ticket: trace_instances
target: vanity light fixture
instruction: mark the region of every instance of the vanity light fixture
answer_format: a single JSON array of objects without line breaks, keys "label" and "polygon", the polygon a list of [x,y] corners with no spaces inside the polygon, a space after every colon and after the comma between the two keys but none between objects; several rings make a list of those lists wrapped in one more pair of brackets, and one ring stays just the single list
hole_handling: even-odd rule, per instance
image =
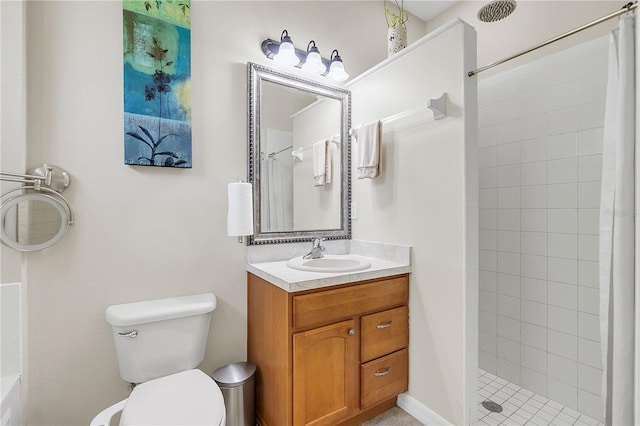
[{"label": "vanity light fixture", "polygon": [[307,50],[306,60],[301,69],[306,72],[320,75],[326,73],[327,69],[326,65],[322,61],[318,48],[317,48],[314,40],[312,40],[308,43]]},{"label": "vanity light fixture", "polygon": [[280,64],[287,66],[296,66],[300,61],[296,54],[294,46],[291,39],[288,34],[288,30],[284,29],[281,35],[281,40],[279,45],[277,54],[273,58],[273,60]]},{"label": "vanity light fixture", "polygon": [[333,50],[331,57],[329,72],[327,76],[338,82],[344,81],[349,78],[349,74],[344,70],[344,65],[339,55],[338,50]]},{"label": "vanity light fixture", "polygon": [[295,48],[289,35],[286,29],[281,34],[280,41],[269,39],[264,40],[261,44],[261,50],[266,57],[282,65],[300,68],[304,71],[312,74],[325,76],[330,78],[337,82],[345,81],[349,76],[345,71],[344,66],[337,50],[334,50],[330,60],[321,57],[315,41],[311,40],[308,44],[306,51]]}]

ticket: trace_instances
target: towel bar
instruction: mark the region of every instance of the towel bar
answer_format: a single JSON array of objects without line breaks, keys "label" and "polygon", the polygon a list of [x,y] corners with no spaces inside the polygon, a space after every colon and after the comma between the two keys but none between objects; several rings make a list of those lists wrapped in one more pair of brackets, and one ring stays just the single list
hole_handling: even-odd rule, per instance
[{"label": "towel bar", "polygon": [[[427,109],[431,109],[435,120],[441,120],[447,116],[446,110],[447,94],[443,93],[439,98],[435,98],[429,99],[425,105],[404,111],[384,118],[379,120],[382,124],[387,124],[392,122],[409,116]],[[350,134],[352,135],[363,125],[350,129]]]}]

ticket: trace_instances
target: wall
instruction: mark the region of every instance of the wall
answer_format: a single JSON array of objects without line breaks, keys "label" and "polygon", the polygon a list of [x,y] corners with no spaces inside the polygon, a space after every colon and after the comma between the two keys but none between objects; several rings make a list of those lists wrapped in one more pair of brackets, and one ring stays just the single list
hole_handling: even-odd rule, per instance
[{"label": "wall", "polygon": [[22,370],[22,353],[21,348],[22,344],[21,333],[22,326],[21,321],[21,287],[19,283],[0,285],[0,336],[2,340],[0,347],[0,425],[22,425],[21,388],[20,377]]},{"label": "wall", "polygon": [[[428,31],[455,17],[459,17],[474,26],[478,34],[478,65],[482,66],[511,55],[620,9],[623,3],[612,1],[518,1],[516,11],[506,19],[492,23],[484,23],[479,21],[476,16],[478,9],[486,2],[462,1],[425,24]],[[581,363],[579,358],[586,356],[585,352],[560,359],[555,354],[547,355],[548,348],[537,352],[529,345],[520,345],[519,360],[517,346],[504,340],[504,336],[499,337],[501,344],[494,346],[490,335],[489,346],[482,346],[487,344],[487,332],[495,335],[500,325],[503,334],[507,331],[505,326],[509,319],[502,316],[502,323],[491,325],[491,313],[481,312],[480,321],[482,325],[480,347],[495,351],[501,350],[504,355],[520,362],[519,368],[509,364],[503,356],[499,361],[495,355],[485,351],[480,353],[480,365],[490,369],[502,365],[501,371],[510,371],[512,380],[516,375],[516,371],[520,373],[520,382],[545,394],[547,389],[551,390],[551,396],[562,400],[569,405],[597,418],[601,417],[600,400],[598,396],[597,371],[599,367],[599,359],[584,359]],[[481,102],[487,107],[491,100],[504,99],[510,96],[517,97],[520,93],[516,90],[533,90],[527,83],[516,83],[511,79],[503,79],[508,71],[517,69],[532,62],[607,34],[618,24],[615,18],[594,27],[481,73],[477,77],[483,89]],[[566,281],[561,284],[552,284],[553,291],[564,290],[564,295],[571,294],[572,302],[568,305],[572,312],[570,321],[563,325],[565,331],[573,331],[577,328],[579,336],[558,334],[557,330],[551,330],[548,335],[569,337],[568,341],[573,348],[575,342],[580,347],[588,346],[592,354],[599,355],[599,349],[593,340],[586,339],[584,327],[586,323],[594,321],[592,304],[589,312],[579,307],[578,303],[582,297],[583,305],[588,297],[587,293],[594,293],[588,286],[594,286],[596,282],[584,278],[586,269],[595,267],[588,260],[576,259],[580,268],[576,273],[583,280],[574,282],[567,286],[566,279],[557,281]],[[510,238],[506,229],[501,229],[501,239],[496,235],[487,240],[487,221],[495,220],[494,229],[498,227],[499,221],[508,219],[504,211],[497,216],[487,215],[487,209],[480,209],[481,225],[486,228],[481,232],[481,242],[486,249],[487,244],[495,243],[495,248],[499,243],[506,244]],[[582,221],[575,222],[565,229],[569,234],[551,237],[554,242],[553,251],[557,249],[555,242],[558,239],[564,240],[576,238],[577,244],[593,240],[593,236],[585,232],[585,216],[590,213],[582,209]],[[598,161],[578,156],[571,160],[564,158],[551,159],[552,165],[569,165],[566,171],[575,172],[574,161],[583,168],[590,161]],[[525,316],[531,321],[530,315],[540,311],[530,309],[536,301],[524,299],[519,309],[511,302],[512,307],[519,310],[516,315]],[[490,285],[496,292],[501,291],[502,309],[506,308],[509,295],[503,293],[508,291],[508,283],[503,280]],[[554,321],[565,312],[566,306],[557,306],[559,302],[552,302],[551,308],[547,307],[547,316],[551,311]],[[598,73],[600,68],[591,66],[587,69],[576,69],[576,74],[582,76],[592,72]],[[519,113],[512,103],[500,112],[506,116]],[[590,82],[593,87],[589,94],[600,94],[602,80],[597,84]],[[530,243],[531,232],[524,231],[527,235],[519,240],[522,247]],[[532,163],[522,165],[521,178],[531,171]],[[543,74],[552,83],[557,76],[553,75],[553,67]],[[487,289],[487,273],[481,273],[482,292]],[[519,297],[530,298],[529,289],[522,286]],[[484,186],[489,176],[492,172],[486,170],[481,172]],[[524,330],[528,333],[536,326],[525,321]],[[577,137],[587,143],[585,137],[590,131],[578,132]],[[501,193],[515,192],[514,187],[502,189]],[[595,182],[577,183],[583,187],[591,185],[595,187]],[[498,79],[484,86],[484,79],[490,80],[494,76]],[[545,293],[538,301],[547,302],[549,295]],[[481,301],[487,302],[487,294],[481,292]],[[501,183],[506,183],[505,169],[503,169]],[[541,376],[541,372],[546,374],[550,372],[555,377],[547,379],[547,375]],[[555,220],[561,219],[557,212],[552,214]],[[500,97],[485,96],[491,91]],[[544,87],[541,83],[537,89],[541,94]],[[561,374],[556,374],[559,367],[565,368]],[[484,124],[486,125],[486,111],[491,108],[485,108]],[[528,276],[522,281],[533,282]],[[535,358],[538,362],[534,368],[532,364]],[[558,174],[562,170],[554,169],[553,173]],[[578,209],[571,216],[578,217]],[[567,263],[567,259],[562,259],[559,263]],[[486,161],[486,157],[480,156],[481,161]],[[486,195],[486,187],[480,191]],[[547,251],[551,248],[547,239]],[[491,178],[499,179],[498,173]],[[496,104],[494,112],[501,107]],[[588,151],[597,156],[597,151]],[[495,298],[496,309],[500,309]],[[590,334],[590,339],[596,339],[594,335]],[[595,220],[591,211],[591,221]],[[555,234],[558,229],[551,228]],[[495,85],[489,90],[489,84]],[[503,262],[506,255],[501,255]],[[544,321],[538,316],[537,321]],[[486,198],[482,197],[481,201],[485,202]],[[509,103],[503,103],[503,108]],[[594,136],[595,130],[589,136]],[[558,297],[558,292],[552,298]],[[544,290],[547,290],[545,281]],[[542,340],[548,339],[546,335]]]},{"label": "wall", "polygon": [[21,355],[21,286],[18,282],[13,284],[8,284],[0,285],[0,334],[2,335],[3,343],[0,347],[0,378],[15,375],[20,375],[22,370]]},{"label": "wall", "polygon": [[[303,149],[303,161],[294,160],[293,164],[294,220],[294,229],[339,229],[341,225],[341,205],[342,197],[341,172],[342,146],[339,142],[340,138],[342,110],[341,101],[327,98],[313,104],[296,114],[293,120],[294,150]],[[313,145],[322,140],[329,140],[327,156],[331,169],[330,182],[315,187],[315,181]]]},{"label": "wall", "polygon": [[[98,411],[127,396],[127,385],[119,377],[112,337],[103,312],[109,304],[211,291],[218,296],[218,306],[213,316],[206,358],[201,368],[209,372],[226,363],[246,359],[246,304],[244,248],[225,233],[227,183],[246,177],[246,61],[274,65],[260,53],[259,44],[266,37],[276,38],[286,27],[298,47],[314,38],[324,56],[337,47],[350,73],[355,76],[386,57],[386,30],[380,2],[196,2],[192,3],[193,169],[185,170],[123,166],[122,61],[122,11],[120,2],[27,1],[28,106],[28,165],[48,161],[68,169],[74,179],[66,194],[77,218],[75,224],[59,244],[43,252],[27,254],[30,376],[27,385],[31,393],[27,424],[87,424]],[[409,41],[422,35],[424,26],[417,21]]]},{"label": "wall", "polygon": [[[609,0],[599,1],[582,1],[518,0],[516,9],[508,18],[492,23],[481,22],[477,18],[477,12],[487,1],[461,1],[425,24],[428,32],[457,17],[474,26],[478,34],[478,66],[489,64],[550,39],[620,9],[625,2]],[[519,66],[528,62],[606,34],[617,25],[615,18],[584,31],[479,74],[479,79]]]},{"label": "wall", "polygon": [[[431,111],[427,110],[383,126],[380,174],[376,179],[353,180],[353,200],[357,205],[357,218],[353,222],[353,238],[412,246],[412,270],[410,286],[409,396],[440,418],[453,424],[464,424],[470,414],[465,412],[465,400],[475,388],[475,382],[465,376],[471,365],[475,371],[475,335],[477,312],[477,275],[473,273],[477,257],[477,190],[475,152],[476,114],[475,81],[466,77],[464,70],[475,65],[475,33],[471,27],[458,23],[446,32],[425,37],[428,41],[411,51],[406,50],[367,76],[351,83],[354,126],[390,116],[426,104],[427,100],[447,93],[448,117],[434,122]],[[476,403],[468,399],[469,408],[475,411]],[[422,422],[438,422],[424,416]]]},{"label": "wall", "polygon": [[602,419],[600,346],[599,341],[598,236],[601,160],[607,69],[608,37],[602,38],[483,80],[479,84],[480,244],[479,366],[503,378],[593,417]]},{"label": "wall", "polygon": [[[14,1],[1,1],[0,6],[0,170],[19,173],[26,172],[26,99],[25,6],[24,2]],[[0,285],[20,282],[21,296],[20,323],[22,340],[20,349],[12,348],[12,353],[17,353],[21,356],[19,370],[22,375],[22,384],[28,379],[28,365],[26,357],[28,350],[28,323],[25,317],[27,313],[27,278],[22,269],[22,254],[0,243]],[[23,385],[20,388],[22,404],[24,408],[28,402],[28,387]],[[0,182],[0,193],[16,187],[16,183]],[[10,337],[0,333],[0,346],[9,337],[8,341],[13,343]]]},{"label": "wall", "polygon": [[[26,157],[25,146],[26,83],[26,69],[24,49],[25,44],[24,25],[24,2],[12,1],[2,1],[0,5],[0,88],[0,170],[5,172],[24,173]],[[21,282],[21,257],[20,253],[0,244],[0,283]],[[19,185],[3,181],[0,185],[0,194]]]}]

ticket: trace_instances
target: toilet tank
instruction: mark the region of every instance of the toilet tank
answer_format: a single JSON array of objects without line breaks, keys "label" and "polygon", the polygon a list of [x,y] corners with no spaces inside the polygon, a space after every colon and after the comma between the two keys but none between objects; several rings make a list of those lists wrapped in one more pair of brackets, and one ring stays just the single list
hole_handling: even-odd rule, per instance
[{"label": "toilet tank", "polygon": [[106,321],[111,325],[115,344],[121,378],[128,382],[140,383],[197,367],[204,358],[211,315],[216,306],[216,296],[211,293],[138,302],[109,306],[105,312]]}]

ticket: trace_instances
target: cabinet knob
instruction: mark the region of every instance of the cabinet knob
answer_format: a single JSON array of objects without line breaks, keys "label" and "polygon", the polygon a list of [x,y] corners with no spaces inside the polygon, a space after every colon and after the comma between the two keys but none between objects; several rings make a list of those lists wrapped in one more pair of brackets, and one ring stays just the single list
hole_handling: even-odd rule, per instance
[{"label": "cabinet knob", "polygon": [[350,336],[354,336],[355,335],[355,331],[353,328],[349,330],[348,333]]},{"label": "cabinet knob", "polygon": [[385,323],[379,324],[375,327],[378,329],[382,329],[390,327],[392,324],[392,320],[389,320],[389,321]]},{"label": "cabinet knob", "polygon": [[390,373],[391,367],[388,367],[384,369],[380,369],[374,372],[374,376],[377,377],[384,376]]}]

